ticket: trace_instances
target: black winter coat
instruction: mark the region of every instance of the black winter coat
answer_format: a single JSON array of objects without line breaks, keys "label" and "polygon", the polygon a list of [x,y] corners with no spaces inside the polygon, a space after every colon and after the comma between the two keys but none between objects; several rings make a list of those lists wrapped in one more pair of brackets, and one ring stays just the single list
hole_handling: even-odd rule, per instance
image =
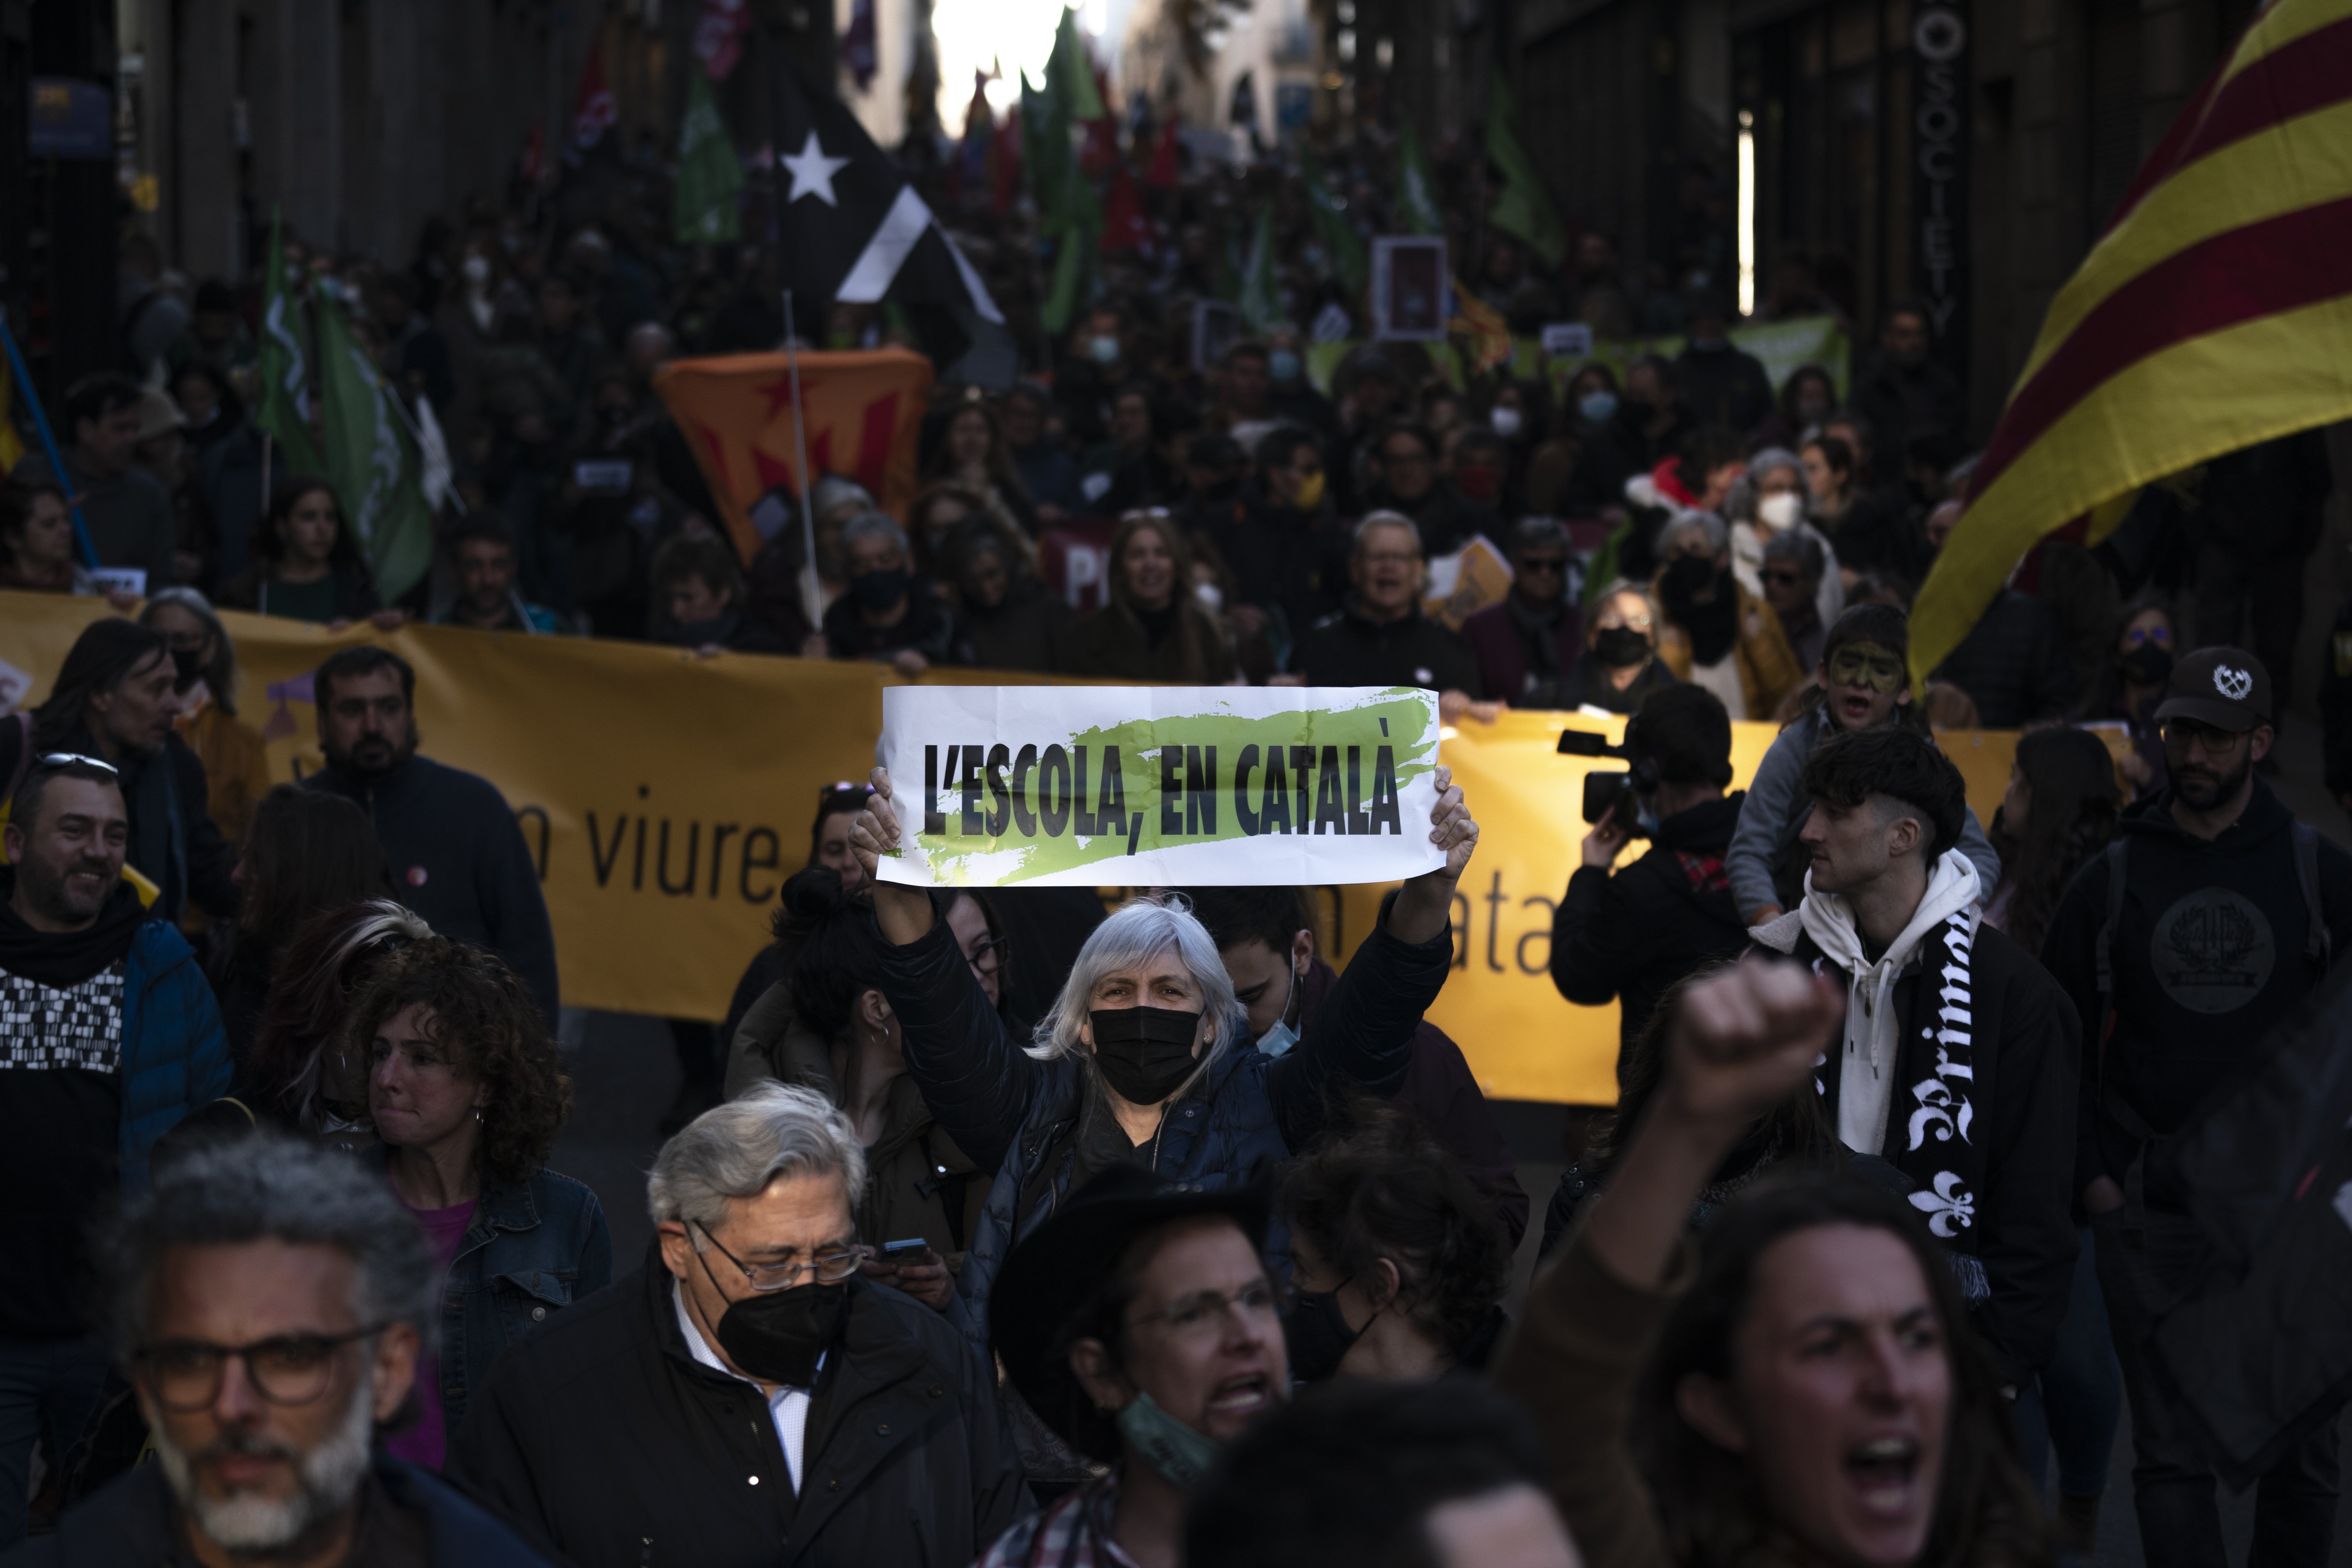
[{"label": "black winter coat", "polygon": [[1031,1504],[989,1368],[939,1313],[890,1289],[854,1277],[842,1335],[826,1357],[809,1415],[797,1497],[771,1414],[757,1387],[697,1363],[684,1342],[668,1272],[655,1244],[644,1268],[575,1305],[499,1358],[449,1447],[448,1474],[578,1568],[753,1568],[968,1563]]},{"label": "black winter coat", "polygon": [[[1946,1244],[1980,1264],[1989,1297],[1971,1303],[1973,1320],[1995,1352],[2005,1382],[2017,1382],[2049,1363],[2070,1294],[2079,1238],[2073,1216],[2073,1137],[2082,1038],[2074,1005],[2032,957],[2002,932],[1979,921],[1973,938],[1967,998],[1947,994],[1943,976],[1930,973],[1927,959],[1938,944],[1924,941],[1894,984],[1900,1047],[1884,1148],[1861,1151],[1903,1166],[1925,1110],[1906,1117],[1905,1110],[1934,1102],[1944,1052],[1939,1031],[1964,1027],[1970,1074],[1964,1091],[1974,1113],[1962,1136],[1983,1173],[1979,1190],[1960,1195],[1974,1210],[1968,1226]],[[1791,913],[1755,931],[1759,951],[1777,952],[1842,976]],[[1836,1122],[1840,1077],[1835,1056],[1817,1076],[1831,1126]],[[1915,1191],[1912,1204],[1933,1219],[1937,1194]]]},{"label": "black winter coat", "polygon": [[1475,700],[1483,695],[1476,658],[1460,637],[1442,624],[1426,619],[1417,609],[1400,620],[1373,623],[1352,608],[1324,618],[1302,639],[1294,665],[1313,687],[1418,687],[1441,692],[1458,689]]},{"label": "black winter coat", "polygon": [[[2125,840],[2126,893],[2111,944],[2115,1017],[2107,1033],[2096,973],[2097,938],[2110,910],[2108,859],[2095,856],[2075,875],[2052,918],[2041,958],[2082,1016],[2088,1041],[2079,1127],[2075,1191],[2103,1173],[2121,1183],[2143,1142],[2117,1119],[2124,1110],[2158,1136],[2173,1133],[2216,1088],[2254,1064],[2256,1047],[2305,1002],[2321,980],[2305,953],[2310,934],[2307,904],[2294,864],[2292,812],[2259,777],[2239,821],[2210,842],[2187,833],[2170,816],[2168,789],[2128,808],[2117,826]],[[2336,963],[2352,951],[2352,856],[2323,836],[2317,844],[2318,890]],[[2150,1162],[2146,1195],[2149,1207],[2188,1213],[2190,1194],[2175,1187],[2165,1162]]]},{"label": "black winter coat", "polygon": [[1617,999],[1621,1007],[1620,1075],[1632,1047],[1667,988],[1712,959],[1738,957],[1748,946],[1748,931],[1737,910],[1723,862],[1746,795],[1737,792],[1661,820],[1648,852],[1613,875],[1601,868],[1581,867],[1574,872],[1554,918],[1550,948],[1551,976],[1563,997],[1580,1005],[1598,1006]]}]

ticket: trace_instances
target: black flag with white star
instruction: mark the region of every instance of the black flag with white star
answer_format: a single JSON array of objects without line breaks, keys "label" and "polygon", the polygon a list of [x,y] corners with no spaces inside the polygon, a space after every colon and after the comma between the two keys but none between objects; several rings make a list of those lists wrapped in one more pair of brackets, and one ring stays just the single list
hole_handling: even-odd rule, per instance
[{"label": "black flag with white star", "polygon": [[950,239],[923,200],[840,100],[814,88],[797,66],[779,58],[773,95],[772,143],[777,159],[776,196],[780,211],[780,258],[784,279],[798,297],[814,302],[877,303],[887,298],[906,306],[936,306],[1001,326],[1004,321],[982,279]]}]

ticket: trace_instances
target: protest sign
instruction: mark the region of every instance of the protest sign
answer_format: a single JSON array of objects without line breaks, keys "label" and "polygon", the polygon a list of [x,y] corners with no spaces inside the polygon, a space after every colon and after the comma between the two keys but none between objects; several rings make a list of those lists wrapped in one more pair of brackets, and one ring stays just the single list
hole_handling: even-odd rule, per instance
[{"label": "protest sign", "polygon": [[[417,668],[415,709],[425,756],[488,777],[506,798],[533,858],[553,926],[565,1004],[716,1021],[769,931],[782,881],[806,861],[812,810],[824,785],[863,776],[874,758],[886,699],[999,686],[1018,675],[934,667],[910,689],[886,666],[735,654],[706,658],[649,645],[410,625],[388,635],[362,623],[343,631],[227,611],[222,616],[239,653],[240,720],[261,732],[272,782],[296,781],[320,766],[310,672],[333,649],[364,642],[393,647]],[[1551,910],[1580,860],[1582,775],[1622,763],[1555,753],[1563,725],[1621,736],[1624,720],[1509,710],[1429,732],[1481,827],[1481,847],[1454,896],[1455,966],[1429,1017],[1457,1038],[1483,1089],[1495,1098],[1602,1104],[1613,1094],[1618,1011],[1567,1004],[1548,974]],[[1425,834],[1334,835],[1240,837],[1234,853],[1264,868],[1249,879],[1329,889],[1326,954],[1342,967],[1375,919],[1385,882],[1429,868],[1435,857],[1377,870],[1367,850],[1431,849]],[[0,591],[0,713],[43,700],[68,650],[89,621],[114,614],[104,598]],[[2015,731],[1939,733],[1980,818],[1989,819],[2010,778]],[[1058,679],[1029,689],[1045,705],[1108,700],[1123,721],[1167,707],[1180,689],[1139,689]],[[1124,842],[1073,881],[1096,888],[1108,906],[1159,878]],[[1744,786],[1776,733],[1769,724],[1734,724],[1734,787]],[[1160,756],[1123,756],[1121,790],[1130,820],[1159,779]],[[1318,703],[1334,692],[1219,688],[1182,694],[1223,704],[1248,698]],[[1218,736],[1217,828],[1233,827],[1233,742]],[[1399,801],[1399,826],[1426,824],[1430,798]],[[902,816],[922,787],[920,741],[901,797]],[[1089,752],[1089,810],[1100,816],[1100,754]],[[1247,804],[1265,826],[1263,750]],[[1341,858],[1339,871],[1298,864],[1300,848]],[[1302,815],[1285,741],[1290,824]],[[983,752],[982,810],[994,808]],[[952,731],[923,738],[944,748],[967,740]],[[1334,787],[1347,784],[1343,749]]]},{"label": "protest sign", "polygon": [[1388,880],[1416,875],[1442,863],[1426,827],[1435,802],[1438,728],[1435,694],[1416,689],[994,687],[886,690],[879,761],[889,771],[899,806],[901,845],[879,868],[883,879],[918,886],[1284,885]]}]

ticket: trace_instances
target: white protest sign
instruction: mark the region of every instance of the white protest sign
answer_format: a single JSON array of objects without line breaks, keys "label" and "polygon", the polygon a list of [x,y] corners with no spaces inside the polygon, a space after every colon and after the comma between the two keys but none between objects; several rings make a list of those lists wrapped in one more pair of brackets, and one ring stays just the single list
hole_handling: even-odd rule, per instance
[{"label": "white protest sign", "polygon": [[898,687],[886,689],[878,763],[889,771],[901,833],[898,850],[879,862],[882,879],[917,886],[1281,885],[1388,882],[1437,868],[1444,858],[1429,837],[1440,734],[1435,693],[1414,689],[1019,687]]},{"label": "white protest sign", "polygon": [[1548,323],[1541,329],[1540,342],[1543,353],[1550,358],[1581,360],[1591,357],[1595,340],[1591,326],[1581,322]]},{"label": "white protest sign", "polygon": [[128,567],[101,567],[90,568],[89,575],[101,591],[110,592],[121,591],[136,597],[144,597],[146,593],[147,573],[144,568]]}]

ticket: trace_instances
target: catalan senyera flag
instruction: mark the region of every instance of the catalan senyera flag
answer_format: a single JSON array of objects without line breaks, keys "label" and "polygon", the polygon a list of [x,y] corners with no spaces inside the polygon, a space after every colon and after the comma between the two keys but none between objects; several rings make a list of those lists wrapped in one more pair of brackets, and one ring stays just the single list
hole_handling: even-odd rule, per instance
[{"label": "catalan senyera flag", "polygon": [[2080,518],[2093,544],[2116,525],[2137,488],[2231,450],[2352,416],[2352,0],[2273,0],[2254,20],[2144,164],[2101,238],[2054,300],[1971,483],[1969,504],[1921,590],[1908,645],[1914,682],[1923,681],[1971,628],[2027,550]]},{"label": "catalan senyera flag", "polygon": [[[790,355],[770,353],[678,360],[657,373],[653,384],[688,439],[740,552],[748,562],[765,540],[751,510],[772,489],[799,496]],[[855,479],[873,493],[883,509],[902,520],[918,489],[917,443],[933,370],[927,357],[894,347],[871,352],[801,353],[798,373],[809,466],[818,477],[832,474]]]}]

